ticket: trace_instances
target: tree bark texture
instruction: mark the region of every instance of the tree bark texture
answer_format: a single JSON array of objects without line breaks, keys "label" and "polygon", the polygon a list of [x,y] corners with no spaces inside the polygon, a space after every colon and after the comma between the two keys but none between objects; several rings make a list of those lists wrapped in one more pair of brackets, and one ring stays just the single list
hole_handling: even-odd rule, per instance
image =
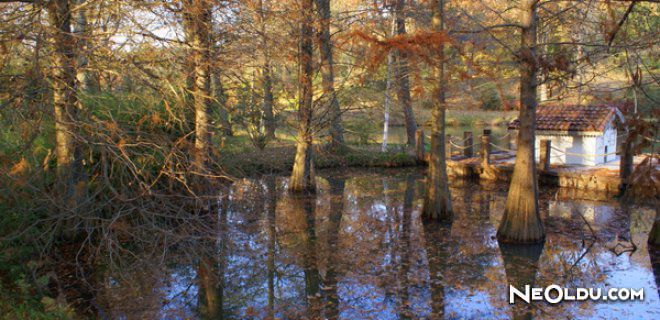
[{"label": "tree bark texture", "polygon": [[208,172],[211,139],[209,110],[211,101],[210,86],[210,50],[211,46],[210,35],[212,19],[212,3],[208,0],[186,0],[184,9],[190,18],[189,23],[185,25],[191,29],[186,33],[191,39],[187,39],[190,46],[194,69],[193,78],[194,82],[193,93],[193,105],[195,116],[195,142],[194,165],[195,171],[199,174],[207,174]]},{"label": "tree bark texture", "polygon": [[313,30],[312,26],[313,20],[313,0],[301,0],[301,22],[299,68],[299,91],[298,114],[298,132],[296,153],[289,188],[292,191],[303,192],[314,192],[316,188],[315,183],[315,179],[313,157],[312,107],[313,99],[312,79],[313,75]]},{"label": "tree bark texture", "polygon": [[[397,62],[395,70],[395,77],[397,85],[397,95],[398,103],[404,114],[407,139],[407,143],[409,147],[415,147],[415,133],[417,129],[417,126],[412,106],[410,91],[409,76],[408,53],[401,50],[396,50]],[[405,35],[406,31],[405,16],[404,12],[405,4],[405,0],[396,0],[394,13],[396,22],[396,31],[397,35]]]},{"label": "tree bark texture", "polygon": [[263,98],[262,108],[266,139],[270,139],[268,140],[275,138],[276,125],[273,108],[274,104],[274,100],[272,78],[272,69],[270,63],[270,52],[268,44],[265,16],[265,9],[263,0],[259,0],[259,11],[257,17],[259,22],[261,37],[261,49],[263,57],[262,70],[262,77],[261,81]]},{"label": "tree bark texture", "polygon": [[77,55],[77,78],[80,92],[87,93],[94,93],[100,91],[100,85],[97,72],[92,71],[89,65],[89,57],[91,54],[91,47],[90,43],[92,34],[88,24],[87,11],[87,6],[85,3],[89,0],[75,0],[75,12],[73,22],[73,28],[77,41],[76,47],[78,51]]},{"label": "tree bark texture", "polygon": [[518,132],[518,148],[515,161],[514,170],[507,197],[503,219],[498,230],[498,238],[504,242],[527,243],[538,243],[544,240],[545,235],[539,212],[538,201],[538,189],[535,158],[535,113],[537,104],[536,97],[538,67],[535,54],[537,17],[535,0],[524,0],[521,4],[521,21],[522,29],[520,58],[520,98],[521,104],[519,116],[520,122],[520,128]]},{"label": "tree bark texture", "polygon": [[[77,91],[75,46],[76,41],[71,29],[71,7],[72,3],[68,0],[54,0],[49,2],[47,7],[49,15],[50,24],[53,29],[53,37],[54,45],[52,75],[53,101],[55,124],[55,130],[57,169],[57,179],[58,189],[62,192],[61,196],[68,210],[76,210],[80,196],[83,191],[79,185],[82,177],[81,157],[79,144],[75,140],[75,135],[77,131],[78,111],[77,107],[78,103]],[[66,233],[73,230],[65,230]]]},{"label": "tree bark texture", "polygon": [[[452,208],[446,169],[445,138],[446,85],[444,44],[442,45],[438,55],[439,61],[435,69],[437,81],[437,94],[433,112],[433,121],[431,137],[431,146],[427,180],[427,188],[424,200],[423,211],[423,218],[430,220],[435,220],[450,221],[452,217]],[[436,0],[432,2],[433,8],[433,18],[432,22],[433,30],[437,32],[444,32],[444,4],[445,0]]]},{"label": "tree bark texture", "polygon": [[340,106],[336,95],[334,83],[334,66],[332,49],[333,47],[330,34],[330,23],[331,17],[330,4],[330,0],[314,0],[316,1],[319,24],[318,38],[321,67],[323,95],[328,104],[329,125],[330,125],[329,131],[331,139],[331,145],[338,145],[344,143],[343,130]]}]

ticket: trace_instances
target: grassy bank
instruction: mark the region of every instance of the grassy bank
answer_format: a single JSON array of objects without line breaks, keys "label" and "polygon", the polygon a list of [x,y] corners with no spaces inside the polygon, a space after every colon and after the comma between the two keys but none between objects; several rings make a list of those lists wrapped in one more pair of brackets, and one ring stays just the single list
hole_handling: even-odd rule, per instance
[{"label": "grassy bank", "polygon": [[[283,140],[272,142],[265,148],[261,150],[251,145],[248,138],[243,136],[225,138],[224,147],[220,147],[220,162],[225,174],[234,177],[246,177],[272,173],[288,173],[292,170],[295,154],[295,145],[293,141]],[[403,167],[417,165],[417,158],[404,150],[403,146],[398,145],[390,146],[389,152],[381,152],[378,145],[346,145],[336,149],[327,149],[321,144],[317,144],[315,150],[315,165],[317,169],[345,167]]]}]

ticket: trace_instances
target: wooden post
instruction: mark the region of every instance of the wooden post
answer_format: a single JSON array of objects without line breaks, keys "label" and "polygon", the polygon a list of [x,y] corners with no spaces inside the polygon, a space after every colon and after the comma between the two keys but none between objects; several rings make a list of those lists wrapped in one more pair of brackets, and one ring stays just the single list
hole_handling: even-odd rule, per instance
[{"label": "wooden post", "polygon": [[451,142],[451,136],[450,134],[446,134],[445,147],[446,145],[446,154],[447,160],[451,160],[453,151],[453,148]]},{"label": "wooden post", "polygon": [[628,181],[631,174],[633,170],[634,156],[632,150],[632,143],[626,138],[623,142],[621,148],[620,169],[620,180],[621,178],[620,187],[620,191],[624,193],[628,185]]},{"label": "wooden post", "polygon": [[491,144],[490,146],[491,140],[491,130],[487,129],[484,129],[483,134],[481,138],[481,149],[482,167],[488,167],[490,164]]},{"label": "wooden post", "polygon": [[425,141],[424,132],[421,128],[416,131],[416,154],[419,162],[420,161],[424,161],[425,159]]},{"label": "wooden post", "polygon": [[472,132],[464,132],[464,145],[463,143],[464,149],[464,156],[468,158],[473,157],[473,136]]},{"label": "wooden post", "polygon": [[539,166],[542,171],[546,171],[549,170],[550,166],[551,143],[551,141],[549,140],[541,140],[540,143],[540,153],[539,158],[540,162]]}]

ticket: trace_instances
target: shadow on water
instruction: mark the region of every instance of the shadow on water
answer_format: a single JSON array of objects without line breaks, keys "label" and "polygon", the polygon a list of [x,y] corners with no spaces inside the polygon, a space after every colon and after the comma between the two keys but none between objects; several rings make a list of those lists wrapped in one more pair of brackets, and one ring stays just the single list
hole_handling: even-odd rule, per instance
[{"label": "shadow on water", "polygon": [[[629,318],[651,318],[660,311],[658,295],[658,253],[645,245],[655,212],[650,208],[633,205],[625,206],[613,201],[568,200],[552,189],[541,193],[540,207],[548,229],[545,246],[518,246],[498,243],[495,236],[506,198],[506,186],[453,181],[451,187],[455,215],[452,224],[422,224],[420,217],[424,176],[418,170],[322,172],[318,181],[319,193],[313,197],[292,195],[286,192],[286,178],[271,176],[236,181],[223,195],[213,212],[197,221],[145,234],[125,246],[120,264],[115,256],[100,260],[96,269],[98,288],[94,300],[102,317],[156,319],[168,318],[235,319],[256,318],[307,319],[503,319],[556,318],[599,318],[614,314]],[[645,289],[645,300],[615,303],[591,302],[567,302],[556,305],[508,303],[508,285],[524,290],[525,285],[546,286],[553,283],[567,287],[629,287]]]}]

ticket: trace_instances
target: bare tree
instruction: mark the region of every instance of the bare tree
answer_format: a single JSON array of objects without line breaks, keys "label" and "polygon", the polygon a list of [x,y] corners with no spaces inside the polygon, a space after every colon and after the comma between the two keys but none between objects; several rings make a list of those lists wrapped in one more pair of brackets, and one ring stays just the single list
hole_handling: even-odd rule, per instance
[{"label": "bare tree", "polygon": [[[53,103],[55,120],[55,130],[57,169],[57,183],[62,193],[63,199],[68,210],[77,210],[83,188],[78,185],[82,178],[82,170],[80,146],[75,137],[77,132],[78,116],[78,98],[76,74],[75,38],[71,28],[72,20],[71,12],[72,2],[68,0],[54,0],[47,3],[47,8],[50,25],[53,29],[52,34],[54,48],[52,66]],[[68,219],[69,223],[65,227],[64,233],[65,237],[72,237],[76,232],[71,229],[72,220]]]},{"label": "bare tree", "polygon": [[195,114],[195,146],[194,163],[195,169],[201,174],[207,174],[211,143],[209,110],[211,101],[210,84],[210,50],[211,48],[210,35],[212,19],[212,4],[210,0],[186,0],[183,2],[185,19],[184,28],[189,29],[185,34],[190,37],[186,40],[191,48],[191,52],[193,64],[193,86],[192,90],[193,100],[193,106]]},{"label": "bare tree", "polygon": [[539,212],[538,199],[538,188],[535,158],[535,115],[537,104],[537,82],[538,66],[536,52],[537,6],[537,0],[522,0],[520,6],[521,14],[520,18],[521,38],[521,47],[519,52],[520,84],[520,99],[521,103],[519,115],[520,125],[517,140],[518,149],[516,155],[513,175],[510,185],[503,218],[498,230],[498,238],[504,242],[530,243],[541,242],[546,238]]},{"label": "bare tree", "polygon": [[312,107],[313,101],[313,89],[312,84],[313,72],[313,14],[313,0],[300,0],[300,17],[301,21],[300,25],[299,56],[299,90],[298,113],[298,131],[296,153],[289,187],[291,191],[303,191],[314,192],[316,188],[313,157],[313,140],[312,121],[313,111]]},{"label": "bare tree", "polygon": [[271,139],[275,138],[276,125],[273,108],[274,104],[272,73],[270,51],[268,41],[266,25],[266,8],[263,0],[259,0],[258,5],[258,11],[257,18],[260,30],[261,42],[261,49],[263,57],[262,70],[262,77],[261,81],[263,98],[262,110],[263,114],[266,139]]}]

